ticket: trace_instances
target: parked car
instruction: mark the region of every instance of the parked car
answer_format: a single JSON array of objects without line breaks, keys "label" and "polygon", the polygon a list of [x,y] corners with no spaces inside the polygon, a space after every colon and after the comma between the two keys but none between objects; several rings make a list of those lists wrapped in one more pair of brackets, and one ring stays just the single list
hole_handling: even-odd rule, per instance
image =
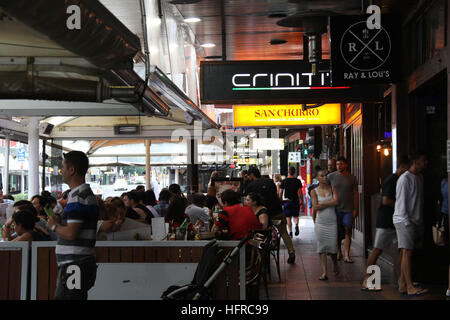
[{"label": "parked car", "polygon": [[127,191],[128,188],[128,184],[125,179],[117,179],[113,185],[114,191],[118,191],[122,190]]},{"label": "parked car", "polygon": [[137,178],[136,176],[135,183],[136,184],[144,184],[144,186],[146,182],[143,176],[138,176]]}]

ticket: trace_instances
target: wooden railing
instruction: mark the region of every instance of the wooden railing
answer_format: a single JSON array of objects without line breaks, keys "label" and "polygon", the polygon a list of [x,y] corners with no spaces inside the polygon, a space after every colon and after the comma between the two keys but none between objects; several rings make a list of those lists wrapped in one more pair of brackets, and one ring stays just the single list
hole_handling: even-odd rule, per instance
[{"label": "wooden railing", "polygon": [[[102,264],[116,263],[131,264],[135,263],[162,264],[175,263],[186,264],[199,263],[204,246],[208,241],[165,241],[161,242],[153,241],[97,241],[95,250],[97,263]],[[55,242],[33,242],[32,247],[31,299],[42,300],[52,300],[56,289],[57,269],[55,254]],[[234,300],[245,299],[245,284],[240,288],[239,281],[240,277],[245,277],[245,246],[235,257],[230,265],[217,278],[212,287],[215,300]],[[223,249],[222,257],[236,246],[239,242],[231,241],[219,241],[219,246]],[[149,273],[148,277],[157,276]],[[192,278],[186,283],[190,282]]]},{"label": "wooden railing", "polygon": [[27,297],[27,287],[28,267],[29,247],[28,242],[0,242],[0,300],[25,300]]}]

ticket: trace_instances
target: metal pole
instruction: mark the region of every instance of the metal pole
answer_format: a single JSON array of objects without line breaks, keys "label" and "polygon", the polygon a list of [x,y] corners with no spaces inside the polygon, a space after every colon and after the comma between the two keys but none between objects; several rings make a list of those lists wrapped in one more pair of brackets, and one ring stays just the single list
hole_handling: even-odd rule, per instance
[{"label": "metal pole", "polygon": [[44,139],[42,145],[42,185],[41,187],[43,192],[45,190],[46,182],[46,176],[45,172],[46,166],[46,139]]},{"label": "metal pole", "polygon": [[151,188],[151,176],[150,157],[150,151],[151,141],[149,140],[145,140],[146,156],[146,190],[150,190]]},{"label": "metal pole", "polygon": [[35,117],[31,117],[29,121],[28,132],[29,161],[28,178],[28,198],[31,199],[31,197],[39,193],[39,118]]},{"label": "metal pole", "polygon": [[198,192],[199,188],[198,183],[198,142],[196,138],[187,140],[187,159],[188,163],[187,168],[187,184],[188,195],[193,193]]}]

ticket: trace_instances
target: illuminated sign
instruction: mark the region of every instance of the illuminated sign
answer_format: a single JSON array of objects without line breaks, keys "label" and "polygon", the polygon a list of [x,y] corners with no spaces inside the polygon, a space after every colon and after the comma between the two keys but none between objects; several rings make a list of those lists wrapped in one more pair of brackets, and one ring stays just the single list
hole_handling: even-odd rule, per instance
[{"label": "illuminated sign", "polygon": [[284,139],[272,138],[252,138],[250,141],[250,149],[255,150],[284,150]]},{"label": "illuminated sign", "polygon": [[256,91],[271,90],[300,90],[323,89],[341,89],[339,88],[330,87],[330,72],[319,72],[315,74],[308,72],[295,73],[287,72],[285,73],[258,73],[254,74],[246,73],[237,73],[232,75],[232,90],[252,90]]},{"label": "illuminated sign", "polygon": [[234,105],[234,127],[240,127],[276,126],[289,126],[312,125],[336,125],[341,124],[341,104],[325,104],[319,107],[302,110],[302,105]]},{"label": "illuminated sign", "polygon": [[[228,61],[200,62],[200,87],[202,104],[215,103],[225,103],[229,104],[236,103],[296,103],[300,100],[305,103],[315,103],[325,96],[329,97],[329,101],[338,102],[354,97],[354,92],[347,86],[335,86],[331,85],[330,62],[325,60],[318,64],[317,73],[312,73],[312,67],[309,62],[298,60],[267,60],[263,61]],[[359,98],[354,100],[361,101]]]}]

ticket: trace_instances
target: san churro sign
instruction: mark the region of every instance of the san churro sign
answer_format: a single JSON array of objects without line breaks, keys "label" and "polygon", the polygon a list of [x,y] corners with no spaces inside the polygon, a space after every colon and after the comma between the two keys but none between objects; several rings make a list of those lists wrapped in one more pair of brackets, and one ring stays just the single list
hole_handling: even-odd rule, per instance
[{"label": "san churro sign", "polygon": [[272,126],[291,126],[314,125],[336,125],[341,124],[341,104],[325,104],[319,107],[303,110],[301,105],[235,105],[233,109],[234,113],[234,127],[249,127]]}]

